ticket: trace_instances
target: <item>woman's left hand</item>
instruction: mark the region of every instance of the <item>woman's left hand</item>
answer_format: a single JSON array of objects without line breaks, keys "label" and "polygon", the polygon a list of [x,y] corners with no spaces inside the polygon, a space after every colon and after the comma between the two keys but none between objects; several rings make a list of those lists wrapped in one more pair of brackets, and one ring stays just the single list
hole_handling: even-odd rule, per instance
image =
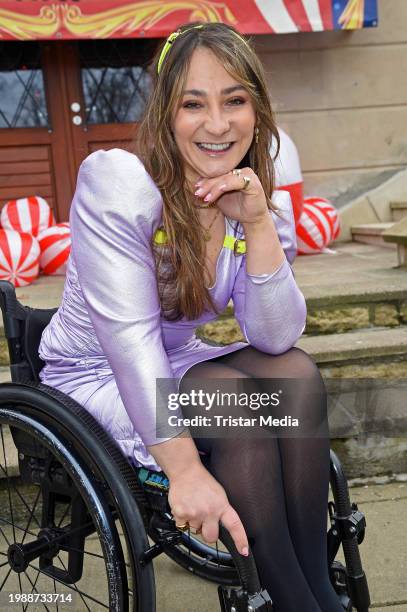
[{"label": "woman's left hand", "polygon": [[[263,188],[258,177],[250,167],[240,169],[240,175],[231,172],[214,178],[203,178],[195,185],[195,189],[200,190],[194,194],[209,204],[216,201],[216,205],[225,216],[238,221],[243,224],[258,223],[265,219],[269,214],[266,199]],[[243,176],[250,177],[250,184],[244,189],[245,183]],[[210,198],[205,200],[206,196]]]}]

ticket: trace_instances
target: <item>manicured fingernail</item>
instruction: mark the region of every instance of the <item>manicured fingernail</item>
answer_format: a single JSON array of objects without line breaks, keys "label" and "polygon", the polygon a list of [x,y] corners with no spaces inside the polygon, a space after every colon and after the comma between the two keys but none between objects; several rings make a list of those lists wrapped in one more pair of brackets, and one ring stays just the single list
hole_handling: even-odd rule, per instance
[{"label": "manicured fingernail", "polygon": [[208,193],[204,199],[205,202],[210,200],[212,198],[212,194],[210,193]]},{"label": "manicured fingernail", "polygon": [[196,187],[200,186],[202,184],[202,180],[198,180],[195,184]]},{"label": "manicured fingernail", "polygon": [[227,185],[226,184],[222,184],[219,188],[221,190],[222,190],[226,189]]},{"label": "manicured fingernail", "polygon": [[194,195],[199,195],[201,194],[203,190],[200,188],[197,190],[196,190]]},{"label": "manicured fingernail", "polygon": [[245,547],[241,550],[241,554],[245,556],[248,556],[249,554],[248,548],[246,547]]}]

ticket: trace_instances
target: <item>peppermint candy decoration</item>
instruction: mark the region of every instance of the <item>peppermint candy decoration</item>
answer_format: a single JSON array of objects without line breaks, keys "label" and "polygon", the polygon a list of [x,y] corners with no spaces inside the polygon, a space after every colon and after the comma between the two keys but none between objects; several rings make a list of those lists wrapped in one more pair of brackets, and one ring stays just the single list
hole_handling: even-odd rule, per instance
[{"label": "peppermint candy decoration", "polygon": [[338,237],[340,229],[339,215],[334,206],[327,200],[323,198],[311,197],[304,199],[304,207],[298,224],[296,229],[297,237],[297,247],[299,255],[319,253],[324,251],[329,244]]},{"label": "peppermint candy decoration", "polygon": [[68,222],[63,222],[55,225],[41,232],[38,237],[38,240],[41,252],[40,259],[40,268],[45,275],[63,275],[66,273],[67,261],[69,257],[71,246],[70,228]]},{"label": "peppermint candy decoration", "polygon": [[0,221],[2,228],[6,230],[15,230],[21,233],[29,233],[36,237],[42,231],[55,224],[55,220],[51,209],[44,198],[37,196],[22,198],[7,202],[1,210]]},{"label": "peppermint candy decoration", "polygon": [[39,277],[39,266],[40,248],[37,239],[28,233],[22,233],[12,230],[6,230],[0,229],[0,279],[13,283],[15,287],[21,287],[29,284]]}]

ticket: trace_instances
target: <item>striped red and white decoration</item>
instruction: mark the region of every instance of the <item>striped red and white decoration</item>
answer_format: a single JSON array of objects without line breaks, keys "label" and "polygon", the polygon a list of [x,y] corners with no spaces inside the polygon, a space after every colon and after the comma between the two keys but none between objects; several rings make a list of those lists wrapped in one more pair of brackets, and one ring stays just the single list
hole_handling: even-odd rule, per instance
[{"label": "striped red and white decoration", "polygon": [[0,279],[10,281],[14,286],[19,287],[27,285],[34,281],[39,275],[39,266],[40,248],[37,239],[28,233],[21,233],[14,230],[6,230],[0,229]]},{"label": "striped red and white decoration", "polygon": [[[293,141],[284,130],[278,127],[280,142],[280,147],[279,154],[275,162],[275,177],[276,189],[288,191],[290,194],[296,226],[298,224],[303,208],[303,180],[297,147]],[[276,150],[276,142],[273,137],[270,152],[274,160]]]},{"label": "striped red and white decoration", "polygon": [[3,229],[29,233],[36,237],[42,231],[55,224],[55,220],[51,209],[45,199],[39,196],[31,196],[33,197],[22,198],[10,201],[5,204],[1,211],[0,218],[0,222]]},{"label": "striped red and white decoration", "polygon": [[64,275],[66,272],[66,267],[71,247],[71,240],[69,223],[65,222],[55,225],[41,232],[38,237],[41,252],[40,259],[40,267],[45,275]]},{"label": "striped red and white decoration", "polygon": [[320,31],[333,29],[333,21],[332,0],[290,0],[255,0],[256,5],[273,33],[295,33],[301,31]]},{"label": "striped red and white decoration", "polygon": [[312,254],[322,252],[334,240],[339,236],[340,226],[338,213],[334,206],[327,200],[323,198],[311,197],[304,199],[304,206],[300,221],[296,228],[297,236],[297,247],[299,255]]}]

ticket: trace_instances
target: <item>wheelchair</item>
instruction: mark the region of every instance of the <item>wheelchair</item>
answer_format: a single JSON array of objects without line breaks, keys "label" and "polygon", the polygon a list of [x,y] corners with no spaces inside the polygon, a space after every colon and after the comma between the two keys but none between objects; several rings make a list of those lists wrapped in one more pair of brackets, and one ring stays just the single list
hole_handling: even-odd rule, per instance
[{"label": "wheelchair", "polygon": [[[0,598],[6,595],[25,609],[35,604],[35,610],[76,601],[73,609],[154,612],[156,607],[153,559],[164,553],[184,569],[217,584],[220,612],[273,612],[272,594],[261,586],[251,549],[247,558],[239,554],[228,531],[220,523],[219,538],[222,548],[207,545],[197,537],[176,528],[168,502],[168,479],[164,473],[133,467],[114,441],[81,405],[59,390],[40,383],[38,375],[44,364],[37,353],[42,333],[57,309],[38,309],[22,305],[16,298],[14,286],[6,281],[0,281],[0,300],[9,355],[12,382],[0,384]],[[328,566],[331,582],[345,610],[368,611],[370,602],[367,580],[362,568],[358,545],[363,541],[366,524],[364,516],[355,503],[350,503],[346,478],[337,455],[331,450],[330,480],[334,501],[328,504],[330,527],[327,534]],[[345,565],[334,559],[342,544]],[[17,454],[13,466],[10,457],[11,453]]]}]

